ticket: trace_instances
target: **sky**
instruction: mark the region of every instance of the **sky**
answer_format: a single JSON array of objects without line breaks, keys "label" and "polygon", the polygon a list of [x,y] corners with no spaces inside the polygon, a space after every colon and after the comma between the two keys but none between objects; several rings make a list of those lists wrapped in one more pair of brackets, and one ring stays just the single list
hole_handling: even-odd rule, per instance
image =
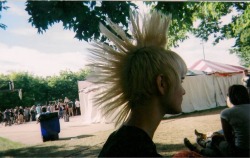
[{"label": "sky", "polygon": [[[7,74],[11,72],[17,72],[21,71],[28,72],[34,75],[46,77],[47,76],[58,75],[61,70],[70,70],[74,72],[85,67],[89,53],[87,49],[91,47],[86,41],[80,41],[74,37],[74,32],[70,30],[64,30],[62,24],[60,23],[55,24],[42,34],[38,34],[36,28],[32,27],[31,23],[28,23],[29,16],[25,9],[25,1],[8,1],[7,4],[10,8],[1,12],[1,16],[0,23],[7,25],[6,30],[0,29],[0,74]],[[205,53],[205,59],[217,62],[234,65],[239,65],[239,60],[237,56],[229,53],[229,49],[234,45],[234,39],[230,40],[225,40],[216,45],[217,46],[212,45],[212,39],[202,45],[201,40],[190,35],[189,39],[179,44],[179,48],[172,48],[172,50],[178,53],[183,58],[187,65],[189,67],[197,61],[204,58]],[[228,17],[222,19],[226,22],[230,21]],[[204,53],[203,52],[203,45],[204,47]]]}]

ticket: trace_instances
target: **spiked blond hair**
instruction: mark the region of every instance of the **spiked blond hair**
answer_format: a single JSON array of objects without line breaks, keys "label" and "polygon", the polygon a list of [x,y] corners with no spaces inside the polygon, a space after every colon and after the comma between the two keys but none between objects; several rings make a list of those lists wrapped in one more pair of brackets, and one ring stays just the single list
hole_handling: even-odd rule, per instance
[{"label": "spiked blond hair", "polygon": [[105,116],[112,114],[119,108],[119,112],[116,118],[116,125],[124,121],[128,115],[129,111],[135,106],[143,105],[152,95],[157,95],[157,91],[155,83],[156,77],[157,75],[162,74],[166,77],[166,81],[170,88],[169,93],[173,90],[178,81],[180,81],[180,75],[185,74],[187,70],[184,61],[176,53],[164,49],[168,38],[167,34],[171,19],[171,16],[167,16],[153,10],[149,15],[147,14],[142,15],[136,12],[130,12],[130,15],[132,38],[128,38],[123,30],[117,25],[108,19],[109,26],[116,34],[113,33],[107,29],[104,25],[100,24],[101,33],[105,35],[114,45],[114,47],[104,44],[96,42],[93,44],[94,48],[90,50],[93,58],[90,66],[95,67],[98,71],[95,75],[96,81],[94,82],[103,86],[105,90],[97,95],[95,105],[99,106],[103,111]]}]

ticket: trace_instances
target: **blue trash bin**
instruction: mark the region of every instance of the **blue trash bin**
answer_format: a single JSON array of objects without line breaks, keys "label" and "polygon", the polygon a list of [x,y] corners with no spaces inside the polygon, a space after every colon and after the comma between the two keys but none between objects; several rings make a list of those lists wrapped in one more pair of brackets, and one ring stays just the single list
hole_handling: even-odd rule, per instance
[{"label": "blue trash bin", "polygon": [[41,132],[42,136],[43,142],[51,140],[58,140],[59,138],[60,128],[60,124],[58,114],[57,112],[53,113],[44,113],[39,116],[38,120],[40,123]]}]

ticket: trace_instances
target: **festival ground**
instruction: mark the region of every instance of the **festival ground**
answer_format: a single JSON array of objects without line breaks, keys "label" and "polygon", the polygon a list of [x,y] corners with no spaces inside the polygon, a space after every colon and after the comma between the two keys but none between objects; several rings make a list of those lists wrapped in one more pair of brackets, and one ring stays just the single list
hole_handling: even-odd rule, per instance
[{"label": "festival ground", "polygon": [[[84,124],[81,116],[70,117],[70,121],[65,123],[63,119],[60,119],[61,130],[58,141],[50,141],[43,143],[41,137],[40,124],[35,122],[30,122],[23,124],[4,127],[4,125],[0,125],[0,136],[16,142],[18,142],[28,145],[23,148],[5,151],[3,156],[20,157],[85,157],[97,157],[104,143],[109,135],[114,129],[114,124],[96,123],[98,124]],[[219,114],[222,108],[219,108],[214,110],[210,110],[202,112],[198,112],[190,114],[186,114],[176,117],[162,120],[155,133],[153,140],[156,144],[158,152],[163,156],[170,157],[177,152],[181,150],[186,149],[183,143],[183,138],[186,137],[190,139],[194,143],[195,141],[194,128],[202,132],[207,132],[216,131],[221,129],[220,117]]]}]

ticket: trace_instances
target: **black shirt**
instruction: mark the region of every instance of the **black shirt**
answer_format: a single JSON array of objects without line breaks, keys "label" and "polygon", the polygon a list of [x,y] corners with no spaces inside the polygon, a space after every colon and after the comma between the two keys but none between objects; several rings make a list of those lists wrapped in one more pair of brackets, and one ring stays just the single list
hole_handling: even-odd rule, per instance
[{"label": "black shirt", "polygon": [[103,147],[99,155],[99,157],[161,157],[161,155],[157,153],[155,144],[153,142],[146,132],[139,128],[132,126],[127,126],[123,125],[121,128],[111,134],[106,142]]},{"label": "black shirt", "polygon": [[23,109],[19,109],[19,115],[23,115],[24,110]]}]

